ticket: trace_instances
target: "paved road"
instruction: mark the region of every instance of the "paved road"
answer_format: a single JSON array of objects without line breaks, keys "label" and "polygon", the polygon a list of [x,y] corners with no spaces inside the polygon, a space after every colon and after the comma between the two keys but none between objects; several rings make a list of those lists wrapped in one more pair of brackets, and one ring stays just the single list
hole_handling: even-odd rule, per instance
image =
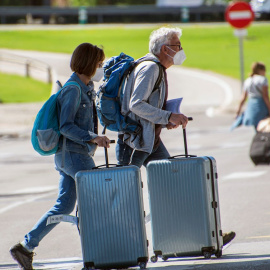
[{"label": "paved road", "polygon": [[[249,145],[254,132],[251,128],[241,128],[231,133],[229,129],[233,116],[231,112],[239,97],[240,85],[238,81],[215,74],[182,68],[171,68],[168,73],[170,90],[169,98],[184,96],[182,112],[193,117],[194,121],[189,123],[187,130],[189,149],[190,154],[214,156],[217,160],[219,176],[219,187],[222,225],[223,231],[235,230],[238,236],[224,251],[221,259],[186,258],[148,264],[149,269],[160,269],[167,267],[172,270],[177,269],[270,269],[270,231],[269,192],[270,184],[269,180],[270,166],[263,166],[255,167],[248,158]],[[8,248],[13,244],[21,240],[23,236],[46,210],[53,205],[57,194],[57,173],[53,168],[53,157],[40,157],[33,150],[30,144],[29,137],[34,116],[41,104],[32,104],[28,105],[0,105],[1,120],[0,143],[0,166],[1,170],[0,183],[0,229],[1,233],[0,254],[0,269],[17,269],[8,252]],[[70,224],[64,223],[58,226],[44,239],[36,250],[37,254],[34,258],[34,268],[39,269],[82,269],[80,241],[76,227]],[[172,156],[183,152],[183,147],[181,129],[170,131],[164,131],[162,137]],[[55,58],[61,68],[60,58],[66,63],[69,55],[39,54],[31,54],[51,62]],[[104,164],[103,150],[99,149],[96,154],[96,164]],[[146,212],[149,213],[147,187],[145,183],[144,188],[144,200]],[[152,255],[150,222],[147,222],[147,234],[150,241],[149,253]],[[110,160],[114,162],[114,146],[110,152]],[[107,134],[113,139],[116,135],[110,132]],[[143,180],[146,181],[144,168],[142,170]],[[60,76],[69,77],[66,72]]]}]

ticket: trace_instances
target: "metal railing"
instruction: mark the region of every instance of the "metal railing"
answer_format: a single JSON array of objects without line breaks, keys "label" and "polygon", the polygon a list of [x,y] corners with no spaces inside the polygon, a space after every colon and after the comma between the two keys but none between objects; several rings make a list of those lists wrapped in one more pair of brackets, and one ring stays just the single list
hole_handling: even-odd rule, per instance
[{"label": "metal railing", "polygon": [[29,77],[42,81],[52,84],[52,91],[55,86],[51,83],[55,81],[56,81],[56,73],[54,69],[49,65],[48,64],[38,60],[23,56],[5,52],[4,51],[0,51],[0,71],[7,73],[15,74],[27,77]]},{"label": "metal railing", "polygon": [[[167,15],[171,16],[174,15],[181,18],[183,14],[183,9],[180,7],[160,7],[153,5],[136,5],[134,6],[105,6],[87,7],[85,10],[88,17],[94,17],[98,23],[103,23],[106,17],[113,17],[117,18],[120,23],[121,21],[120,16],[137,16],[142,15],[148,17],[148,16]],[[4,25],[6,22],[8,17],[21,16],[27,16],[27,14],[31,14],[32,16],[36,16],[49,18],[51,16],[60,17],[79,16],[80,7],[68,7],[64,8],[45,6],[36,7],[32,6],[18,7],[4,6],[0,8],[0,22]],[[201,5],[203,6],[189,7],[188,10],[189,14],[195,18],[195,21],[200,21],[203,15],[207,14],[211,15],[224,14],[226,7],[225,5]],[[47,23],[49,20],[47,18]]]}]

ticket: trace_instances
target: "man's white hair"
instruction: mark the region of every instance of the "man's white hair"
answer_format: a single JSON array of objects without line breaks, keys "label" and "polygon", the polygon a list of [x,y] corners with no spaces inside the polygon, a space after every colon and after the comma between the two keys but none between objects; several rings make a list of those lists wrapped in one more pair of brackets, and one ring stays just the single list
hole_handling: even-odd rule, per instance
[{"label": "man's white hair", "polygon": [[158,55],[160,52],[162,45],[167,44],[169,44],[169,42],[174,34],[175,35],[179,38],[179,40],[182,35],[182,30],[179,28],[173,28],[163,27],[153,31],[150,35],[149,48],[149,52],[155,55]]}]

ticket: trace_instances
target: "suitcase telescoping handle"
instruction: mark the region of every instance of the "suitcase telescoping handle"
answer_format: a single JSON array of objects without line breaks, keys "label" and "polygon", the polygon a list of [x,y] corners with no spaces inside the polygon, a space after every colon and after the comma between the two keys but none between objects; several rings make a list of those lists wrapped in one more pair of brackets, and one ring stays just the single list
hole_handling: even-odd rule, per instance
[{"label": "suitcase telescoping handle", "polygon": [[[183,131],[183,138],[184,142],[185,156],[188,157],[188,152],[187,143],[186,128],[184,128]],[[188,117],[188,121],[192,121],[194,119],[192,117]]]},{"label": "suitcase telescoping handle", "polygon": [[[196,157],[196,155],[190,155],[188,154],[187,139],[186,132],[186,128],[184,128],[183,131],[183,136],[184,144],[185,154],[183,155],[178,155],[170,157],[169,158],[169,159],[173,159],[177,157]],[[192,117],[188,117],[188,120],[191,121],[194,119]]]},{"label": "suitcase telescoping handle", "polygon": [[[109,164],[108,157],[108,151],[106,147],[104,147],[105,157],[105,165],[102,165],[94,167],[94,169],[100,168],[106,166],[104,167],[109,168],[109,165],[119,166],[116,164]],[[106,132],[107,125],[104,125],[104,127],[102,133],[104,136]],[[110,143],[115,143],[115,140],[110,140]]]},{"label": "suitcase telescoping handle", "polygon": [[[104,148],[105,156],[105,162],[106,168],[109,168],[108,154],[108,150],[105,146]],[[110,140],[110,143],[115,143],[115,140]]]},{"label": "suitcase telescoping handle", "polygon": [[[108,157],[108,151],[106,147],[104,147],[105,157],[105,164],[93,167],[92,169],[99,169],[105,167],[105,168],[109,168],[111,166],[116,166],[116,167],[120,165],[114,164],[109,164]],[[110,143],[115,143],[115,140],[110,140]]]}]

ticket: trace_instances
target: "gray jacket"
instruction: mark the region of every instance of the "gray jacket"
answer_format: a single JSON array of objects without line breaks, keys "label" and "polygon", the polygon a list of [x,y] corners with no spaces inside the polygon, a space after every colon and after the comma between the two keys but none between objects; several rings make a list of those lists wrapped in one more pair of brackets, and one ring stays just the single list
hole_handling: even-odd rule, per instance
[{"label": "gray jacket", "polygon": [[[142,138],[143,143],[141,146],[139,136],[134,138],[134,134],[130,137],[125,133],[124,138],[125,142],[134,149],[151,153],[153,149],[155,134],[155,124],[159,124],[166,125],[171,114],[172,113],[161,109],[164,102],[166,91],[166,86],[164,76],[158,89],[152,92],[159,75],[159,67],[154,61],[143,61],[131,73],[126,83],[124,90],[124,95],[121,108],[124,115],[130,110],[131,112],[129,116],[140,123],[143,127]],[[150,57],[156,61],[160,61],[152,54],[147,54],[148,59]]]}]

